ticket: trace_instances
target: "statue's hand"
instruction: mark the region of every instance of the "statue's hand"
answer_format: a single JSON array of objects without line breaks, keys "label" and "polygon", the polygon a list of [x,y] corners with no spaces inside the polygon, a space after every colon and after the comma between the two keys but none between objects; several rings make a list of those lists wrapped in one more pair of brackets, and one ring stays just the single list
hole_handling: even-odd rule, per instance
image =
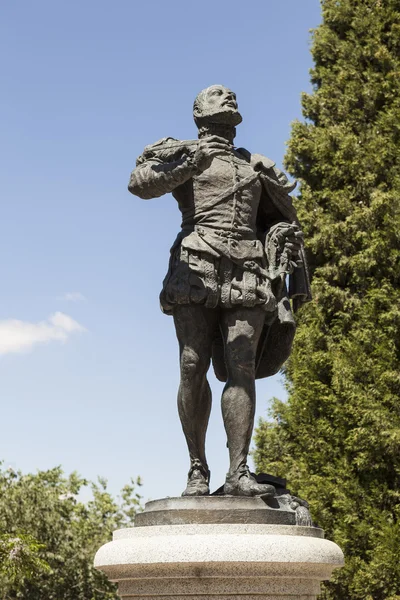
[{"label": "statue's hand", "polygon": [[282,255],[287,261],[290,267],[288,271],[293,272],[293,269],[302,265],[302,262],[300,254],[301,249],[304,243],[304,238],[303,233],[300,229],[296,224],[292,224],[287,230],[283,232],[283,244]]},{"label": "statue's hand", "polygon": [[294,270],[302,265],[301,254],[301,250],[303,246],[303,234],[299,227],[296,223],[285,223],[281,222],[272,227],[268,233],[266,240],[266,248],[270,263],[274,273],[283,275],[293,273]]},{"label": "statue's hand", "polygon": [[223,138],[218,136],[209,136],[211,137],[204,138],[200,140],[193,158],[193,160],[199,172],[202,172],[210,167],[215,156],[228,152],[232,149],[232,145]]}]

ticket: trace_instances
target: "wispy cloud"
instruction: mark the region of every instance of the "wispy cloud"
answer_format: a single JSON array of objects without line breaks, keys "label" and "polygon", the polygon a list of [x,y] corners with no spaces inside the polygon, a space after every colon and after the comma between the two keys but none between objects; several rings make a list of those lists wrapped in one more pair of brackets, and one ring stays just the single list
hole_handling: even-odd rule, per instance
[{"label": "wispy cloud", "polygon": [[47,320],[36,323],[12,319],[0,320],[0,355],[30,351],[38,344],[54,341],[66,342],[72,334],[86,331],[86,329],[76,321],[69,316],[61,312],[57,312],[49,316]]},{"label": "wispy cloud", "polygon": [[87,300],[85,296],[82,293],[78,292],[67,292],[60,297],[60,299],[71,302],[80,302],[85,301]]}]

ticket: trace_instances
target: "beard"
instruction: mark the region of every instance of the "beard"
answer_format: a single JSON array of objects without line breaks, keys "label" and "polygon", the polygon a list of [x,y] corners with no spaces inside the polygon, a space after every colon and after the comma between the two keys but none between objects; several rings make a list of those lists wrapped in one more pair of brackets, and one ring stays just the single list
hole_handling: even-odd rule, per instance
[{"label": "beard", "polygon": [[213,136],[218,136],[226,139],[229,143],[233,144],[233,142],[236,136],[236,127],[234,126],[221,123],[217,123],[208,121],[202,125],[198,125],[198,135],[199,139],[206,137]]},{"label": "beard", "polygon": [[238,125],[242,122],[242,117],[238,110],[230,107],[223,107],[217,112],[211,112],[203,111],[201,117],[194,118],[198,126],[204,126],[211,123],[230,126],[234,127]]}]

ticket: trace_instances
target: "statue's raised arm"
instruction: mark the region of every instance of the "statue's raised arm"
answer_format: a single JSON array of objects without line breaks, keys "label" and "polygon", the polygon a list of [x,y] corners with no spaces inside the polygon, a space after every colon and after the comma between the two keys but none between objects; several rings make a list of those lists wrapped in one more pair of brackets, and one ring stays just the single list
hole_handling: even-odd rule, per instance
[{"label": "statue's raised arm", "polygon": [[225,139],[214,136],[198,141],[180,142],[171,138],[165,138],[146,148],[143,153],[137,160],[137,165],[131,175],[128,188],[131,193],[143,199],[149,199],[161,196],[174,190],[189,180],[195,175],[200,173],[209,168],[214,157],[225,152],[229,149],[229,145]]}]

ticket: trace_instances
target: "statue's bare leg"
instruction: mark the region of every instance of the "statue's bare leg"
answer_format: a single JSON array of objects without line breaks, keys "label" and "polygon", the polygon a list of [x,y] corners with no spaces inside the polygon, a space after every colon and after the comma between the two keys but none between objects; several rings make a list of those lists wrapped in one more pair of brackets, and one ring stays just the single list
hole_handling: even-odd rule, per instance
[{"label": "statue's bare leg", "polygon": [[250,474],[247,464],[247,459],[254,425],[255,405],[256,400],[255,387],[255,362],[258,343],[265,320],[265,312],[261,307],[241,308],[225,310],[221,313],[220,327],[224,342],[225,356],[228,378],[222,397],[222,411],[225,428],[227,434],[230,462],[230,466],[224,488],[225,494],[250,496],[261,495],[273,495],[275,491],[273,486],[258,484]]},{"label": "statue's bare leg", "polygon": [[211,391],[206,377],[211,357],[212,342],[218,322],[219,311],[195,305],[177,305],[174,310],[174,320],[180,351],[180,371],[181,377],[178,395],[178,407],[181,423],[188,447],[191,465],[188,477],[188,486],[182,495],[207,495],[209,491],[209,472],[205,452],[205,440],[211,407]]}]

